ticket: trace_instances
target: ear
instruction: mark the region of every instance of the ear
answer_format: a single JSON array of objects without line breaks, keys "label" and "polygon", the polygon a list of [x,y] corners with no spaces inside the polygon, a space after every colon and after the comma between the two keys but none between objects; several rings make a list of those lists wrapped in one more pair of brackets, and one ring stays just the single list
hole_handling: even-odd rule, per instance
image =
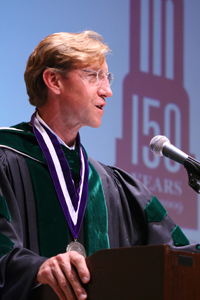
[{"label": "ear", "polygon": [[60,76],[57,72],[53,71],[50,69],[46,69],[43,74],[43,79],[45,83],[49,90],[50,90],[55,94],[57,95],[60,94]]}]

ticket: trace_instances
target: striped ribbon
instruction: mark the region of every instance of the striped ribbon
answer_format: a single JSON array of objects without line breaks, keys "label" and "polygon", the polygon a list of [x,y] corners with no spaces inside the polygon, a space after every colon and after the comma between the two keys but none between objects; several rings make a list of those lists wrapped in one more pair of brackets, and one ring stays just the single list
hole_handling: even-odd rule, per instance
[{"label": "striped ribbon", "polygon": [[45,156],[52,180],[59,200],[64,214],[74,239],[77,239],[79,234],[85,211],[87,201],[88,189],[89,165],[84,151],[81,145],[79,132],[77,138],[77,142],[79,150],[79,155],[81,163],[80,176],[80,180],[79,185],[77,191],[76,191],[69,166],[62,149],[60,143],[57,138],[55,134],[50,131],[45,125],[38,120],[36,110],[31,118],[31,122],[35,136]]}]

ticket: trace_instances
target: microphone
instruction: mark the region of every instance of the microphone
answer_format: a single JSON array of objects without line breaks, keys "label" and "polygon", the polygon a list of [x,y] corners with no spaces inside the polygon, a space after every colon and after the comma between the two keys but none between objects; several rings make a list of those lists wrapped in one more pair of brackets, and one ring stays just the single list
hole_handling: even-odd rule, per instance
[{"label": "microphone", "polygon": [[188,183],[199,195],[200,193],[200,162],[197,160],[193,158],[171,144],[169,139],[166,136],[162,135],[157,135],[151,139],[150,144],[149,146],[154,155],[159,156],[165,156],[183,165],[187,171],[189,180]]},{"label": "microphone", "polygon": [[154,137],[153,137],[150,142],[150,148],[154,155],[159,156],[163,156],[167,157],[183,165],[185,165],[184,164],[186,160],[189,156],[185,153],[177,148],[173,145],[171,143],[167,137],[165,136],[159,135]]},{"label": "microphone", "polygon": [[183,165],[187,171],[189,179],[188,183],[196,192],[200,194],[200,162],[191,157],[173,145],[171,143],[167,137],[165,136],[160,135],[153,137],[150,142],[150,148],[154,155],[159,156],[164,156],[169,158]]}]

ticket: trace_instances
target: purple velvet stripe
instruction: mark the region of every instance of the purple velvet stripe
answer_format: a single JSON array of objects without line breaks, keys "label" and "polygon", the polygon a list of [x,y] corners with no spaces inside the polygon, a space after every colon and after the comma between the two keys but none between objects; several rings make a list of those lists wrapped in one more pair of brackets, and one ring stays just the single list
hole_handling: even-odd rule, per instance
[{"label": "purple velvet stripe", "polygon": [[[81,149],[82,149],[80,141],[80,137],[79,133],[78,133],[76,141],[78,146],[79,156],[80,160],[81,158]],[[81,177],[80,180],[79,186],[77,190],[77,193],[79,196],[81,184],[84,184],[83,179],[84,181],[84,177],[82,176],[79,177]],[[81,175],[83,170],[82,171],[83,167],[81,162],[80,172],[80,176]],[[87,161],[87,164],[84,158],[85,164],[85,168],[88,163]]]},{"label": "purple velvet stripe", "polygon": [[[87,158],[83,149],[80,144],[80,146],[82,149],[82,151],[85,163],[85,173],[83,185],[82,196],[83,199],[87,199],[88,193],[88,188],[89,170],[89,164],[87,160]],[[81,226],[83,219],[86,207],[87,201],[82,201],[82,199],[81,198],[81,202],[78,214],[77,228],[81,228]],[[79,230],[80,232],[80,229]]]},{"label": "purple velvet stripe", "polygon": [[75,211],[77,211],[78,204],[79,198],[76,192],[76,190],[74,186],[72,177],[69,165],[66,159],[63,151],[61,147],[60,143],[55,135],[47,128],[42,124],[40,123],[42,125],[46,132],[49,136],[50,140],[51,140],[55,150],[58,158],[59,158],[60,163],[63,174],[67,187]]}]

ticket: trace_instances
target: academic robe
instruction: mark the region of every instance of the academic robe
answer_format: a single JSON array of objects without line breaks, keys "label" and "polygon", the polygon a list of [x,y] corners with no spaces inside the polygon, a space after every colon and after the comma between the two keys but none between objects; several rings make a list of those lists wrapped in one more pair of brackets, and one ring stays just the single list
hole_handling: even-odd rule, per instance
[{"label": "academic robe", "polygon": [[[33,179],[30,173],[30,165],[27,164],[27,160],[31,160],[31,164],[39,166],[42,173],[41,180],[44,184],[47,179],[50,184],[50,179],[45,175],[48,171],[47,165],[35,138],[30,125],[26,124],[26,126],[15,126],[23,132],[27,133],[27,136],[20,138],[18,144],[22,143],[24,148],[24,153],[13,147],[12,140],[19,132],[14,130],[8,133],[7,130],[0,130],[0,257],[0,299],[12,300],[16,299],[27,300],[40,266],[49,256],[41,256],[44,252],[42,247],[46,247],[48,253],[48,245],[42,245],[44,236],[38,228],[38,225],[45,224],[50,230],[55,228],[65,241],[66,232],[62,230],[62,223],[60,226],[57,221],[55,225],[43,223],[39,223],[38,212],[36,202],[43,202],[43,198],[36,201],[37,196],[34,187]],[[104,165],[90,158],[90,163],[98,173],[102,184],[106,207],[108,244],[109,248],[124,247],[129,247],[139,245],[168,244],[173,248],[186,251],[200,252],[199,245],[189,245],[189,241],[184,235],[181,230],[171,219],[156,197],[153,196],[144,185],[122,170],[117,168]],[[46,242],[48,242],[51,256],[51,251],[56,251],[55,255],[60,252],[63,252],[63,247],[54,249],[55,242],[53,237]],[[86,229],[82,226],[79,241],[84,244],[86,239],[91,238],[85,235]],[[32,157],[27,154],[30,150],[31,142],[33,147],[37,147],[35,153],[35,157]],[[72,239],[68,231],[68,242]],[[49,210],[44,211],[44,219]],[[52,192],[54,188],[52,184],[50,191]],[[45,197],[46,190],[42,191]],[[29,147],[28,151],[26,148],[27,144]],[[58,202],[55,196],[55,202]],[[41,156],[41,160],[37,158]]]}]

